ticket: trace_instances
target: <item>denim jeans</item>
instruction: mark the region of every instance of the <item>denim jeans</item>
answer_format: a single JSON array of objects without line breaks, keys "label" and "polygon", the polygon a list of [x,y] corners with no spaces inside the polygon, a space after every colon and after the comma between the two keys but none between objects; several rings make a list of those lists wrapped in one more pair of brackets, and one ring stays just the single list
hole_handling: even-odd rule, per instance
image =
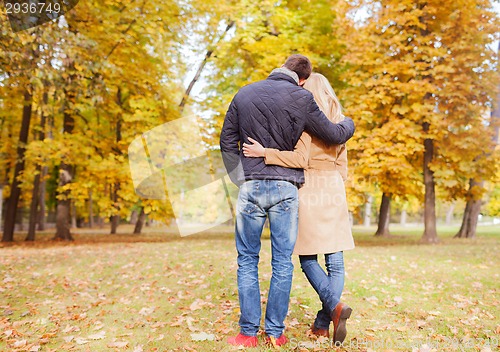
[{"label": "denim jeans", "polygon": [[344,276],[345,272],[344,267],[343,252],[337,252],[335,253],[325,254],[325,264],[327,271],[326,274],[318,262],[317,255],[303,255],[299,256],[302,270],[313,287],[318,294],[322,304],[322,309],[318,312],[314,323],[317,329],[329,329],[331,319],[330,315],[332,311],[336,306],[340,300],[344,285]]},{"label": "denim jeans", "polygon": [[298,224],[298,190],[296,186],[286,181],[270,180],[252,180],[244,183],[240,188],[237,207],[236,224],[236,247],[238,254],[238,264],[237,277],[240,309],[241,313],[239,322],[241,333],[248,336],[255,336],[259,330],[261,315],[261,301],[258,274],[259,253],[261,248],[261,235],[266,218],[269,218],[271,237],[272,261],[272,274],[267,302],[265,320],[265,331],[269,336],[280,337],[284,330],[284,320],[287,314],[293,273],[292,255],[297,236]]}]

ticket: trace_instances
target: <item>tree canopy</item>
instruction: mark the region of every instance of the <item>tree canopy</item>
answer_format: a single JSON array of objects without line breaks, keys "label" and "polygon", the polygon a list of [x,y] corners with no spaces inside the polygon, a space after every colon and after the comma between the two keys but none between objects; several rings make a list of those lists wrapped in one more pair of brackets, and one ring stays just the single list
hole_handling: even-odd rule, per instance
[{"label": "tree canopy", "polygon": [[[0,122],[2,129],[0,152],[0,182],[4,187],[6,223],[12,231],[4,233],[4,241],[12,240],[13,224],[22,218],[18,210],[32,208],[31,222],[41,222],[36,209],[56,223],[62,239],[69,235],[69,222],[93,224],[96,217],[112,223],[115,232],[120,220],[129,220],[139,213],[161,221],[172,219],[173,213],[169,201],[145,199],[137,195],[132,183],[128,161],[128,147],[135,138],[157,126],[189,114],[197,115],[206,148],[215,150],[225,112],[232,97],[243,85],[265,78],[292,53],[301,53],[311,58],[315,70],[329,79],[343,104],[347,115],[353,117],[357,126],[356,134],[348,144],[350,171],[348,194],[351,209],[358,218],[367,195],[382,195],[398,204],[411,204],[416,213],[425,208],[426,239],[435,240],[436,202],[486,199],[485,214],[498,217],[498,187],[493,184],[499,173],[497,142],[494,137],[498,121],[491,112],[497,106],[498,52],[492,46],[498,38],[499,18],[490,0],[348,1],[200,1],[196,0],[130,1],[105,0],[80,2],[63,17],[24,31],[14,32],[5,15],[0,22]],[[193,85],[198,85],[202,93],[193,95]]]}]

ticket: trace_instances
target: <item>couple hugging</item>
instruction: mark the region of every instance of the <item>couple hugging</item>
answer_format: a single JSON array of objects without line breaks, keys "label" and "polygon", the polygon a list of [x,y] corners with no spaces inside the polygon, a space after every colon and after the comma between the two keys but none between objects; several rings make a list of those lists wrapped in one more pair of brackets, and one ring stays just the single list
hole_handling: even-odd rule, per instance
[{"label": "couple hugging", "polygon": [[[238,265],[237,276],[240,310],[240,334],[227,340],[230,345],[257,347],[261,316],[261,302],[258,269],[262,230],[267,217],[269,221],[272,253],[272,274],[266,307],[265,322],[266,343],[276,347],[287,343],[284,321],[288,310],[293,271],[292,254],[298,254],[302,270],[322,301],[322,307],[311,326],[312,334],[329,338],[329,322],[333,322],[333,343],[342,343],[346,336],[346,322],[353,309],[340,301],[344,283],[344,270],[343,251],[354,248],[348,213],[344,184],[347,174],[347,154],[345,143],[352,137],[355,128],[352,120],[342,115],[341,106],[327,79],[319,73],[312,73],[312,64],[306,56],[292,54],[281,68],[273,70],[267,79],[245,86],[234,96],[226,115],[220,138],[220,145],[225,165],[232,181],[239,186],[235,232]],[[318,253],[325,255],[326,273],[318,262]]]}]

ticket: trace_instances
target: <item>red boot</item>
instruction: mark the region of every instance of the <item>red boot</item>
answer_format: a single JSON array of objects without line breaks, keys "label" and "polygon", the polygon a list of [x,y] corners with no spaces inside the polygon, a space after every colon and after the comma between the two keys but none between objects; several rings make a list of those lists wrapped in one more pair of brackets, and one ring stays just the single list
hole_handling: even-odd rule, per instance
[{"label": "red boot", "polygon": [[237,336],[228,338],[227,342],[232,345],[237,346],[252,347],[256,347],[258,343],[258,340],[256,336],[248,336],[241,333],[240,332]]},{"label": "red boot", "polygon": [[272,336],[267,336],[266,339],[266,343],[270,345],[275,348],[279,347],[286,344],[289,341],[283,333],[279,338],[276,338]]},{"label": "red boot", "polygon": [[329,338],[329,330],[327,329],[321,329],[316,327],[314,323],[311,326],[310,331],[311,329],[311,333],[317,337],[324,337]]}]

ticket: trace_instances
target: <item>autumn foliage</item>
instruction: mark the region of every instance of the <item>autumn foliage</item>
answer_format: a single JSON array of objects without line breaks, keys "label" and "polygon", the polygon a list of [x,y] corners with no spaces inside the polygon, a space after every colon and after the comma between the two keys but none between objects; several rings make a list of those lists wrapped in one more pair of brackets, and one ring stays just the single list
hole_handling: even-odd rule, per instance
[{"label": "autumn foliage", "polygon": [[[349,199],[355,221],[360,221],[367,197],[384,195],[395,211],[406,209],[425,224],[424,241],[436,242],[436,207],[458,200],[485,202],[484,214],[498,216],[498,153],[495,149],[498,116],[491,113],[497,105],[498,57],[493,45],[498,38],[498,16],[489,0],[347,1],[168,1],[128,2],[107,0],[103,1],[82,1],[63,18],[23,32],[13,33],[5,16],[0,23],[0,122],[2,129],[0,152],[0,182],[3,186],[5,224],[4,241],[11,241],[15,222],[22,222],[21,210],[29,214],[30,223],[42,226],[47,221],[57,223],[57,238],[71,239],[70,224],[92,226],[110,221],[113,233],[119,224],[138,217],[168,221],[174,216],[168,202],[142,199],[135,194],[128,169],[127,148],[131,141],[145,131],[186,114],[199,114],[207,146],[216,146],[222,120],[230,99],[242,85],[264,78],[291,53],[299,52],[310,57],[316,70],[328,77],[344,105],[346,115],[353,117],[357,125],[355,137],[348,144],[350,163]],[[184,87],[198,67],[198,73],[187,91]]]}]

